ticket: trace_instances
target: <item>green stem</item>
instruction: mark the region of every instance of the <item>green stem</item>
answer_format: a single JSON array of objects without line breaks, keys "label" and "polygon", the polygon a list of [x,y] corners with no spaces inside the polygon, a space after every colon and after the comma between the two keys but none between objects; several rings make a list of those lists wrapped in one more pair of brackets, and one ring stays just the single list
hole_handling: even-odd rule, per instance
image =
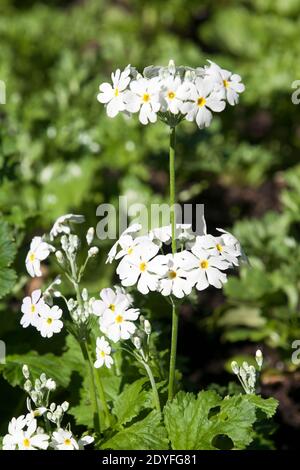
[{"label": "green stem", "polygon": [[[95,370],[95,380],[98,393],[102,407],[105,416],[106,422],[107,427],[110,427],[111,423],[111,418],[110,413],[105,396],[105,392],[104,391],[103,386],[100,375],[99,370]],[[89,351],[88,351],[90,363],[92,360]]]},{"label": "green stem", "polygon": [[86,342],[80,342],[80,345],[84,359],[87,365],[89,373],[90,389],[90,393],[93,410],[93,418],[95,429],[96,432],[100,433],[101,428],[100,413],[94,381],[94,376],[93,365],[90,359]]},{"label": "green stem", "polygon": [[[172,233],[172,254],[175,254],[177,250],[176,245],[176,224],[175,201],[175,141],[176,143],[175,127],[170,127],[170,138],[169,161],[170,185],[170,213]],[[178,333],[178,316],[174,302],[172,300],[172,331],[171,344],[170,361],[169,374],[168,397],[169,400],[173,400],[174,392],[175,370],[176,366],[177,341]]]},{"label": "green stem", "polygon": [[[88,368],[89,373],[90,391],[91,399],[93,410],[93,416],[94,424],[96,432],[100,433],[101,429],[100,409],[99,408],[96,391],[94,379],[94,371],[93,362],[89,354],[87,340],[86,338],[85,341],[79,341],[79,342],[83,356]],[[84,308],[83,301],[81,295],[77,277],[77,271],[73,260],[70,256],[70,263],[72,274],[72,281],[76,294],[78,304],[83,314]]]},{"label": "green stem", "polygon": [[153,374],[151,369],[147,363],[143,361],[142,363],[148,375],[151,385],[153,393],[153,397],[155,405],[156,408],[159,413],[161,413],[161,409],[159,396],[155,381]]}]

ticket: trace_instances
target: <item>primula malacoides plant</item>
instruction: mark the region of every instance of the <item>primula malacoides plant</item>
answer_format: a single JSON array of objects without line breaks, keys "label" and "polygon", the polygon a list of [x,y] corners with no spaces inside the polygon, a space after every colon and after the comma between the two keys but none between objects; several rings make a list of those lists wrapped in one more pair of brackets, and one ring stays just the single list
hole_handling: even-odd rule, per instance
[{"label": "primula malacoides plant", "polygon": [[[192,400],[188,396],[177,394],[180,384],[176,377],[176,360],[179,319],[178,311],[180,303],[194,292],[200,292],[208,288],[222,289],[229,272],[238,267],[242,258],[242,251],[239,241],[231,234],[218,227],[214,235],[208,233],[203,219],[203,233],[194,234],[191,224],[177,224],[175,210],[176,195],[175,186],[175,128],[185,119],[195,123],[201,129],[210,125],[214,115],[225,110],[227,103],[232,106],[238,104],[239,94],[245,90],[240,76],[223,69],[213,62],[199,68],[176,67],[172,60],[167,67],[152,66],[145,68],[142,74],[129,65],[122,71],[118,69],[111,76],[111,83],[101,83],[97,101],[104,104],[108,117],[113,118],[122,112],[128,116],[136,114],[143,125],[160,121],[170,128],[169,168],[170,182],[170,222],[167,226],[153,228],[147,233],[142,233],[140,224],[134,223],[123,232],[107,254],[106,262],[113,265],[120,284],[103,288],[97,297],[92,297],[81,283],[88,265],[96,260],[99,250],[94,241],[95,231],[92,227],[87,230],[85,239],[81,241],[75,231],[76,225],[84,223],[84,215],[64,214],[55,222],[49,234],[33,237],[25,263],[30,277],[42,277],[41,264],[51,256],[62,273],[43,289],[36,289],[23,299],[20,322],[23,328],[34,328],[46,341],[66,330],[75,338],[79,345],[89,382],[88,392],[94,428],[87,431],[94,435],[75,436],[66,415],[70,404],[66,402],[59,405],[49,400],[56,387],[56,383],[44,374],[34,379],[25,364],[23,370],[25,380],[24,389],[28,395],[26,413],[10,421],[7,434],[3,440],[3,449],[38,449],[79,450],[92,443],[98,448],[118,448],[117,439],[126,422],[137,416],[136,406],[154,409],[145,420],[155,419],[155,426],[151,420],[147,432],[154,435],[156,426],[162,441],[151,445],[178,448],[173,436],[169,416],[181,400]],[[160,367],[155,342],[157,334],[150,321],[149,313],[139,308],[136,301],[135,290],[147,298],[153,291],[160,295],[162,308],[170,307],[171,332],[168,371],[156,372]],[[103,370],[120,377],[120,357],[123,353],[148,378],[126,386],[117,404],[111,400],[103,383]],[[256,368],[245,362],[240,366],[234,361],[231,368],[239,379],[246,395],[251,397],[256,391]],[[125,390],[132,391],[134,403],[130,404],[129,417],[124,418],[120,412],[120,401],[125,408],[131,394]],[[212,392],[200,392],[210,394],[211,406],[224,406]],[[258,350],[256,358],[259,371],[262,365],[262,353]],[[232,409],[242,406],[240,401],[232,403]],[[150,387],[146,395],[138,395],[145,392],[146,381]],[[201,448],[201,443],[194,443],[192,449]],[[73,296],[64,295],[72,289]],[[64,289],[65,281],[69,286],[69,290]],[[225,407],[231,403],[228,397]],[[252,416],[248,408],[247,417]]]}]

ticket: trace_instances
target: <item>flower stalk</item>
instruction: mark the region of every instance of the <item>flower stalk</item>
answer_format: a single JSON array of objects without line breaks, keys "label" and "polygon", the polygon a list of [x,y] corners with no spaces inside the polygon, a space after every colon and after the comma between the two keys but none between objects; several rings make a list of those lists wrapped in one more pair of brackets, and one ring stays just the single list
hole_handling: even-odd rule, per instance
[{"label": "flower stalk", "polygon": [[[176,222],[175,199],[175,148],[176,138],[175,127],[171,127],[170,130],[169,163],[170,191],[170,215],[171,221],[172,243],[172,253],[173,255],[177,252],[176,241]],[[168,398],[170,400],[172,400],[174,395],[174,384],[175,378],[176,360],[177,348],[178,326],[178,315],[174,301],[171,296],[172,308],[172,329],[169,373]]]}]

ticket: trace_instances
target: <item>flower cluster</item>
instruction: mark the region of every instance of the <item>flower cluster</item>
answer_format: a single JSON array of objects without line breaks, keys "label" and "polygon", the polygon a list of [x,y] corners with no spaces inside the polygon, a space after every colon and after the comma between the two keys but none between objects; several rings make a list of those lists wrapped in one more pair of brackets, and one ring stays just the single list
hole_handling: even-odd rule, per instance
[{"label": "flower cluster", "polygon": [[[253,365],[249,365],[245,360],[239,368],[239,366],[236,361],[232,361],[231,366],[233,372],[238,378],[246,394],[255,394],[256,389],[257,375],[256,369]],[[257,350],[255,358],[259,371],[261,370],[263,362],[263,356],[261,350]]]},{"label": "flower cluster", "polygon": [[239,258],[242,254],[240,244],[234,236],[222,229],[218,229],[220,236],[214,236],[204,233],[195,237],[189,224],[176,224],[176,240],[182,249],[174,254],[167,253],[159,254],[167,250],[171,237],[171,225],[150,231],[147,235],[139,236],[138,233],[141,228],[137,223],[124,232],[108,254],[107,262],[112,262],[113,259],[120,260],[116,271],[124,287],[136,285],[138,290],[144,295],[151,291],[158,291],[164,296],[172,295],[178,298],[182,298],[191,293],[193,287],[200,291],[204,290],[211,285],[220,289],[227,280],[225,271],[239,264]]},{"label": "flower cluster", "polygon": [[[70,424],[65,429],[60,426],[65,413],[69,407],[69,403],[65,402],[60,405],[53,403],[49,404],[49,398],[51,391],[56,390],[56,385],[55,381],[49,378],[43,373],[39,378],[34,381],[31,378],[28,366],[24,365],[22,369],[23,375],[25,379],[24,388],[25,392],[29,395],[27,399],[27,407],[28,413],[17,418],[13,417],[8,426],[8,433],[4,436],[2,450],[45,450],[49,448],[55,450],[83,450],[85,445],[91,444],[94,439],[90,436],[84,436],[79,439],[75,437],[70,429]],[[47,433],[42,427],[38,426],[38,419],[43,416],[43,423],[47,425]],[[55,426],[55,430],[52,431],[51,426],[52,422]]]},{"label": "flower cluster", "polygon": [[139,120],[143,125],[156,122],[158,117],[169,125],[174,126],[184,118],[189,121],[195,121],[200,128],[208,127],[212,120],[213,112],[220,112],[224,110],[227,102],[232,106],[238,103],[239,93],[243,92],[245,88],[241,81],[240,76],[222,68],[210,61],[208,65],[194,69],[182,66],[176,67],[172,59],[167,67],[157,66],[151,66],[144,69],[143,74],[138,73],[136,69],[128,65],[122,72],[119,68],[111,75],[112,83],[102,83],[99,88],[100,92],[97,97],[99,102],[105,104],[107,115],[113,119],[119,112],[132,113],[139,113]]}]

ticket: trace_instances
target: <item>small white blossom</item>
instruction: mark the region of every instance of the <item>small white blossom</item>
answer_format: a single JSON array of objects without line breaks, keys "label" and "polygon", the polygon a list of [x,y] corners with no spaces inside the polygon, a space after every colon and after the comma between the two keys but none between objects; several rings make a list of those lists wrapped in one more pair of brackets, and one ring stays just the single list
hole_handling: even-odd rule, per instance
[{"label": "small white blossom", "polygon": [[209,78],[197,78],[194,84],[191,84],[190,89],[190,101],[185,103],[183,107],[183,112],[186,113],[186,118],[189,122],[195,120],[200,129],[209,126],[213,116],[211,111],[220,112],[224,110],[225,106],[225,101],[223,101],[221,96],[214,90],[214,84]]},{"label": "small white blossom", "polygon": [[74,437],[71,431],[66,430],[62,429],[58,429],[57,431],[53,432],[52,436],[51,445],[55,450],[79,450],[79,445],[77,441]]},{"label": "small white blossom", "polygon": [[21,325],[25,328],[29,326],[29,325],[36,326],[39,320],[39,313],[45,305],[45,303],[41,294],[41,290],[38,289],[33,291],[31,295],[24,298],[22,303],[21,310],[23,315],[20,321]]},{"label": "small white blossom", "polygon": [[[8,430],[9,434],[5,435],[3,441],[3,450],[35,450],[39,449],[46,450],[49,444],[49,436],[46,434],[37,432],[37,422],[34,418],[29,420],[23,416],[21,416],[17,419],[13,418],[9,424]],[[23,429],[27,426],[26,430]]]},{"label": "small white blossom", "polygon": [[173,77],[172,75],[161,82],[161,89],[160,98],[162,102],[162,112],[166,112],[169,111],[174,114],[177,114],[182,111],[183,106],[184,102],[189,96],[189,88],[185,82],[182,83],[180,76]]},{"label": "small white blossom", "polygon": [[97,97],[98,101],[106,105],[106,111],[108,116],[112,118],[116,116],[120,112],[126,110],[126,97],[127,93],[126,90],[130,82],[130,64],[121,72],[119,68],[111,75],[112,81],[112,85],[109,83],[102,83],[99,88],[100,92]]},{"label": "small white blossom", "polygon": [[190,295],[192,288],[192,284],[187,278],[188,274],[182,267],[182,257],[180,253],[176,253],[175,255],[170,254],[166,255],[160,255],[153,259],[153,263],[156,263],[163,268],[164,268],[165,272],[163,276],[159,281],[159,289],[162,295],[166,296],[173,295],[178,298],[182,298],[186,295]]},{"label": "small white blossom", "polygon": [[127,96],[127,109],[132,112],[136,112],[139,111],[139,119],[141,123],[145,125],[149,122],[155,123],[157,119],[157,113],[160,108],[160,84],[159,79],[156,77],[152,79],[141,78],[130,83],[130,88],[133,93]]},{"label": "small white blossom", "polygon": [[44,260],[48,257],[50,253],[53,249],[53,247],[47,243],[43,241],[42,237],[37,237],[33,238],[30,245],[30,249],[27,255],[25,263],[26,264],[26,268],[31,277],[38,277],[42,276],[42,274],[40,266],[40,262]]},{"label": "small white blossom", "polygon": [[220,96],[227,99],[228,103],[233,106],[238,103],[239,99],[239,93],[242,93],[245,89],[245,85],[241,82],[241,78],[238,74],[234,74],[227,70],[223,69],[213,62],[209,61],[210,65],[205,71],[207,76],[216,81],[217,86],[217,90],[220,90]]},{"label": "small white blossom", "polygon": [[113,365],[113,360],[111,356],[111,348],[109,344],[105,339],[103,335],[100,339],[99,336],[96,341],[96,356],[97,358],[94,364],[95,369],[96,368],[101,368],[104,364],[107,368],[111,368],[112,363]]},{"label": "small white blossom", "polygon": [[112,288],[105,288],[101,290],[100,295],[101,300],[95,300],[92,304],[92,310],[94,314],[98,316],[102,316],[106,312],[113,313],[120,307],[125,309],[129,307],[131,303],[132,298],[125,293],[119,290],[115,292]]},{"label": "small white blossom", "polygon": [[115,258],[117,254],[118,249],[120,245],[120,241],[122,241],[123,237],[129,234],[134,234],[140,231],[142,227],[140,224],[133,224],[123,231],[119,239],[115,243],[110,250],[107,258],[106,263],[112,263],[112,262]]},{"label": "small white blossom", "polygon": [[60,319],[62,315],[62,311],[59,307],[55,305],[51,307],[45,304],[40,312],[40,318],[37,327],[38,331],[40,332],[42,337],[46,337],[48,338],[52,337],[54,333],[59,333],[63,327],[63,323]]},{"label": "small white blossom", "polygon": [[133,321],[137,320],[139,316],[139,310],[134,308],[126,309],[120,307],[113,312],[107,310],[100,318],[100,328],[103,333],[107,335],[108,338],[114,342],[124,339],[124,340],[129,339],[132,334],[134,334],[136,327]]}]

